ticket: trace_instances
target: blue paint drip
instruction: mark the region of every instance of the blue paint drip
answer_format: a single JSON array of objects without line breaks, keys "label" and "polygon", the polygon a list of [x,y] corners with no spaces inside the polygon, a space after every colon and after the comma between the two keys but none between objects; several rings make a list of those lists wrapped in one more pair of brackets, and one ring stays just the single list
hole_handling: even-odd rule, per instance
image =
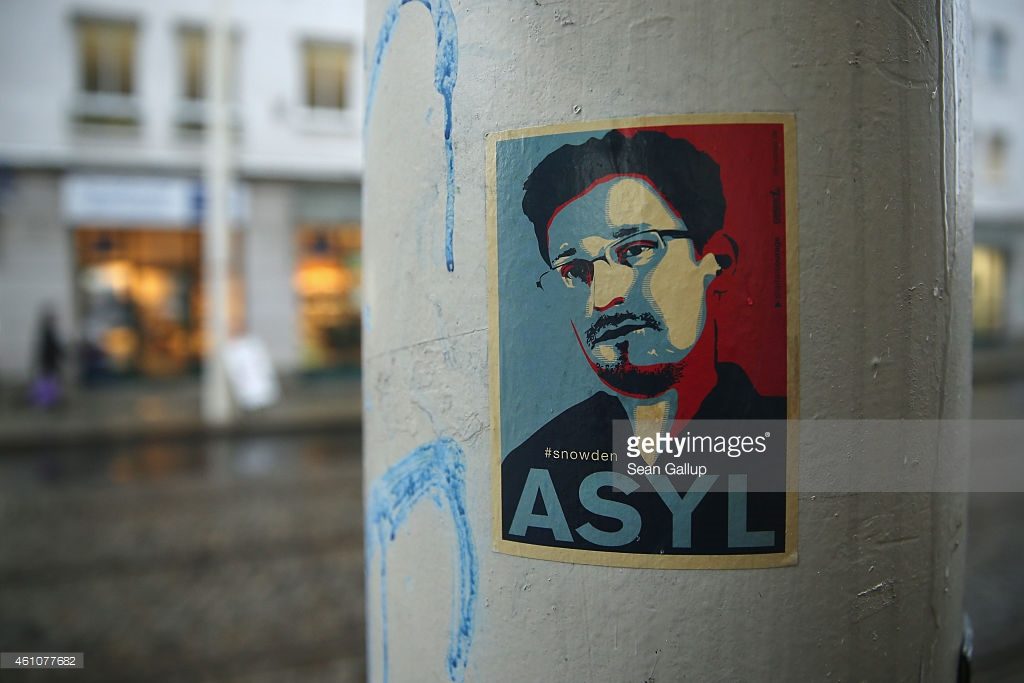
[{"label": "blue paint drip", "polygon": [[451,635],[447,663],[450,680],[456,683],[463,681],[474,628],[474,613],[477,594],[478,572],[476,554],[465,505],[465,457],[460,447],[451,438],[442,438],[416,449],[392,467],[370,487],[366,515],[366,558],[368,572],[375,549],[380,548],[380,589],[382,636],[382,679],[387,683],[389,673],[387,607],[387,549],[411,511],[422,498],[429,495],[439,507],[445,501],[453,517],[457,546],[457,590],[453,597]]},{"label": "blue paint drip", "polygon": [[444,134],[447,169],[446,189],[447,193],[445,216],[445,252],[447,271],[454,272],[453,242],[454,224],[454,150],[451,136],[452,126],[452,95],[457,80],[458,60],[458,45],[456,21],[449,0],[394,0],[386,11],[378,36],[370,71],[364,120],[368,129],[376,94],[382,62],[391,42],[401,7],[411,2],[419,2],[427,8],[434,22],[436,47],[435,60],[435,88],[444,100],[445,113]]}]

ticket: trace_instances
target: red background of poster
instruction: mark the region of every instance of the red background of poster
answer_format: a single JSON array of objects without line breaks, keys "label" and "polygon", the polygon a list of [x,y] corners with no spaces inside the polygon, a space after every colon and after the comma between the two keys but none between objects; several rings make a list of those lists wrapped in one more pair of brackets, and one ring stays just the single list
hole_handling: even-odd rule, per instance
[{"label": "red background of poster", "polygon": [[[718,321],[718,362],[733,362],[744,368],[760,395],[783,396],[787,393],[787,366],[786,197],[784,128],[782,124],[731,124],[644,127],[687,140],[700,150],[709,154],[720,166],[726,208],[723,232],[738,243],[739,257],[730,274],[715,279],[708,291],[708,323],[702,341],[713,337],[712,322]],[[628,136],[638,129],[622,129]]]}]

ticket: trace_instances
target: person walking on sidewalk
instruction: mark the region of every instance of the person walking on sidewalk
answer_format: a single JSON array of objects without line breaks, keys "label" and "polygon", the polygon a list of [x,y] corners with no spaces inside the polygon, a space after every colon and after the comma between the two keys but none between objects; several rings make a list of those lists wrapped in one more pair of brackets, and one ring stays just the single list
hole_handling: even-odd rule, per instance
[{"label": "person walking on sidewalk", "polygon": [[64,350],[57,327],[56,317],[52,309],[46,308],[41,316],[36,347],[36,356],[37,374],[31,386],[30,398],[34,406],[45,409],[53,409],[62,398],[61,368],[64,356]]}]

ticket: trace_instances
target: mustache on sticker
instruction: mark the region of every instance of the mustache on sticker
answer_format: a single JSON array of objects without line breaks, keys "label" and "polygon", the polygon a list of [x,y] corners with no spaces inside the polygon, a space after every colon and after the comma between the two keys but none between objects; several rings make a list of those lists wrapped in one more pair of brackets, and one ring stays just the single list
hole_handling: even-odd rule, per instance
[{"label": "mustache on sticker", "polygon": [[586,342],[591,348],[598,343],[624,335],[639,329],[650,328],[657,331],[663,328],[650,312],[646,312],[638,315],[630,312],[621,312],[600,317],[585,333]]}]

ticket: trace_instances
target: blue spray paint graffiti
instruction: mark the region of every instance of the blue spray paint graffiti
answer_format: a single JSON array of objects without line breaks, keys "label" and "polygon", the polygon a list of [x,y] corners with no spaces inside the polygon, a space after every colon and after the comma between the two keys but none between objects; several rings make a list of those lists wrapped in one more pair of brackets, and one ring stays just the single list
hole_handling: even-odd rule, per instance
[{"label": "blue spray paint graffiti", "polygon": [[380,548],[380,589],[382,644],[382,681],[388,682],[387,563],[387,548],[415,505],[428,494],[440,508],[446,502],[452,515],[456,534],[457,567],[456,572],[457,590],[453,596],[451,640],[447,657],[447,667],[451,681],[459,683],[463,680],[474,627],[474,612],[477,593],[478,572],[476,554],[465,506],[464,453],[452,439],[443,438],[419,447],[393,466],[370,487],[366,515],[366,542],[367,572],[376,548]]},{"label": "blue spray paint graffiti", "polygon": [[368,128],[383,59],[391,42],[401,7],[410,2],[420,2],[428,9],[434,22],[436,46],[435,61],[435,89],[443,97],[445,113],[444,135],[447,169],[447,193],[445,213],[445,251],[447,271],[454,272],[453,242],[454,222],[454,153],[451,135],[452,127],[452,98],[457,76],[458,58],[458,43],[455,17],[448,0],[393,0],[386,12],[378,36],[370,71],[364,119]]}]

